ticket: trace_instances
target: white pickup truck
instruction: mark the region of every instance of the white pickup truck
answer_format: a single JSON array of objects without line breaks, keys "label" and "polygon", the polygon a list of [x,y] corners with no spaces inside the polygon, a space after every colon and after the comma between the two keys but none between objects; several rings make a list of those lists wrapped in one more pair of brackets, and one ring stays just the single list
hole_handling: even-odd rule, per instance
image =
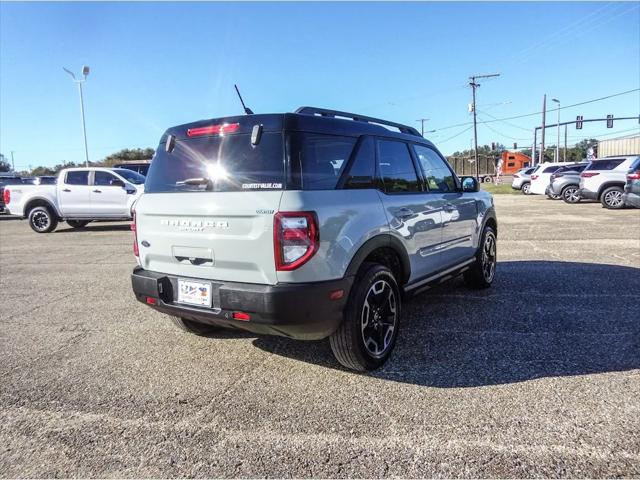
[{"label": "white pickup truck", "polygon": [[59,221],[66,221],[72,228],[81,228],[94,220],[131,220],[133,205],[144,191],[144,176],[127,169],[90,167],[65,169],[60,172],[55,185],[7,185],[3,192],[4,200],[8,213],[27,218],[32,229],[38,233],[48,233],[55,229]]}]

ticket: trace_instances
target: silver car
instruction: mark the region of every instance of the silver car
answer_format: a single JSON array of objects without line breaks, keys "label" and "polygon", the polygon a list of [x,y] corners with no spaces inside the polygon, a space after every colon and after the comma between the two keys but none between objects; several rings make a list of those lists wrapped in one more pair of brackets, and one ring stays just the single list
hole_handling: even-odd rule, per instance
[{"label": "silver car", "polygon": [[470,288],[489,288],[496,272],[497,222],[491,195],[481,190],[473,177],[458,178],[435,146],[420,135],[413,127],[345,112],[305,107],[293,113],[236,116],[206,120],[170,128],[162,137],[146,179],[145,192],[135,206],[134,249],[138,262],[131,279],[136,299],[173,317],[179,328],[201,335],[222,327],[243,329],[259,334],[281,335],[303,340],[328,339],[338,361],[348,368],[361,371],[380,367],[390,355],[399,332],[403,293],[417,292],[462,273]]},{"label": "silver car", "polygon": [[520,170],[513,175],[512,188],[516,190],[521,190],[523,194],[528,195],[530,194],[530,188],[531,180],[530,178],[531,174],[535,169],[535,167],[528,167]]}]

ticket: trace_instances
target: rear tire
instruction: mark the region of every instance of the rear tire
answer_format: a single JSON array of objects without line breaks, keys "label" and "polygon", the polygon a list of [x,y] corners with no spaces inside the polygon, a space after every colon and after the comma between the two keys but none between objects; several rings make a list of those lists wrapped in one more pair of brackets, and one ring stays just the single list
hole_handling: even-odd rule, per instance
[{"label": "rear tire", "polygon": [[622,197],[623,193],[623,188],[617,186],[613,186],[615,187],[610,187],[604,190],[601,195],[601,202],[604,208],[611,209],[619,209],[623,208],[624,204]]},{"label": "rear tire", "polygon": [[497,240],[493,228],[487,225],[484,229],[480,245],[476,254],[476,259],[469,270],[465,271],[463,275],[465,283],[469,287],[475,289],[482,289],[490,287],[495,277],[496,266],[497,262]]},{"label": "rear tire", "polygon": [[67,220],[67,224],[73,228],[75,229],[84,228],[91,221],[75,220]]},{"label": "rear tire", "polygon": [[564,187],[561,194],[562,198],[566,203],[571,204],[579,203],[581,199],[579,192],[579,187],[576,185],[569,185]]},{"label": "rear tire", "polygon": [[50,233],[55,229],[58,223],[58,218],[52,210],[51,208],[44,206],[39,206],[34,208],[29,212],[28,219],[30,227],[37,233]]},{"label": "rear tire", "polygon": [[205,336],[220,330],[220,328],[212,325],[192,321],[184,318],[176,317],[172,316],[171,318],[174,324],[182,330],[189,333],[195,334],[201,336]]},{"label": "rear tire", "polygon": [[530,195],[530,183],[528,182],[526,183],[524,183],[521,188],[524,195]]},{"label": "rear tire", "polygon": [[401,301],[400,292],[394,275],[386,266],[366,262],[362,267],[350,295],[345,311],[343,320],[338,329],[330,337],[330,346],[338,362],[346,368],[357,371],[373,370],[383,365],[393,350],[397,337],[401,312]]}]

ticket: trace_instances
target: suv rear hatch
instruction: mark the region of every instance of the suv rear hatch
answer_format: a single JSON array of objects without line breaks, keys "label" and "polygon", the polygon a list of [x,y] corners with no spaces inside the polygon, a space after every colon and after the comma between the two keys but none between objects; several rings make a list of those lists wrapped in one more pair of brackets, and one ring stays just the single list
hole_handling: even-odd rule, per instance
[{"label": "suv rear hatch", "polygon": [[268,284],[277,283],[274,255],[273,222],[280,203],[285,182],[285,159],[281,115],[254,115],[188,125],[171,129],[162,138],[146,179],[145,190],[136,207],[137,239],[141,266],[148,270],[181,276],[226,281]]}]

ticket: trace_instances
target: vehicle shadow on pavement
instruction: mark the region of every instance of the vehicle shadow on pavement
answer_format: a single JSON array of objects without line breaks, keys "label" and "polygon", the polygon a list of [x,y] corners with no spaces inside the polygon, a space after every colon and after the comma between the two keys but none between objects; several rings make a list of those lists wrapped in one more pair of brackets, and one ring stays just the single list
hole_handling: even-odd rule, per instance
[{"label": "vehicle shadow on pavement", "polygon": [[[637,293],[640,289],[640,269],[613,265],[544,261],[511,261],[499,263],[494,284],[490,289],[478,291],[466,288],[460,278],[410,299],[404,305],[403,321],[396,347],[389,361],[380,369],[369,374],[373,377],[407,383],[435,387],[470,387],[513,383],[544,377],[556,377],[631,370],[640,368],[640,327]],[[264,337],[253,340],[256,347],[287,357],[332,368],[341,368],[332,355],[328,342],[298,342],[284,338]]]},{"label": "vehicle shadow on pavement", "polygon": [[128,231],[132,228],[130,223],[118,224],[95,224],[91,223],[84,227],[78,228],[74,228],[64,225],[62,227],[58,227],[53,233],[73,233],[88,232],[121,231]]}]

